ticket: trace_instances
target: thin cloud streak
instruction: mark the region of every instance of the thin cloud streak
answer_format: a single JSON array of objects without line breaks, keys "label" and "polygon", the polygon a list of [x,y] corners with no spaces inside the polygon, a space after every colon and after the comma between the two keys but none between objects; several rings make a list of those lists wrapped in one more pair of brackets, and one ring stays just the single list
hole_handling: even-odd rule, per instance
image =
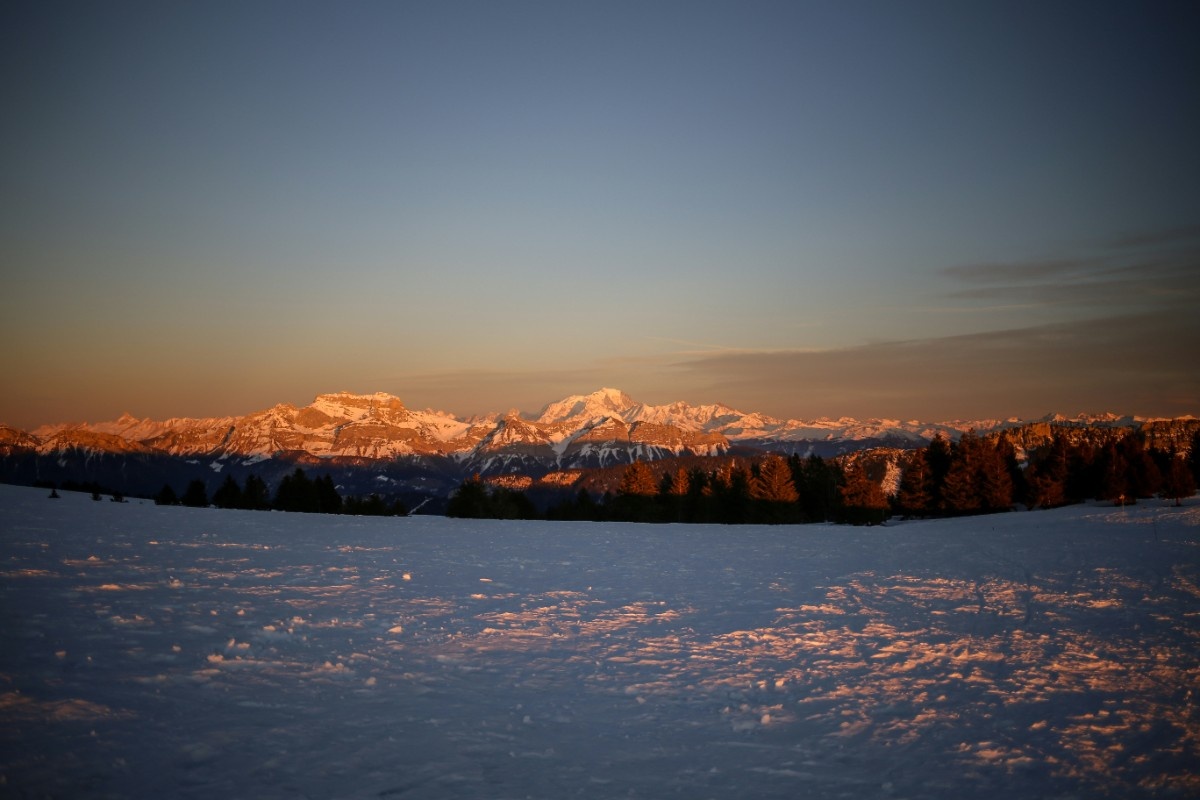
[{"label": "thin cloud streak", "polygon": [[1200,410],[1200,374],[1194,368],[1200,347],[1200,320],[1155,314],[1140,314],[942,338],[874,344],[820,352],[783,352],[709,356],[675,365],[701,392],[739,398],[737,402],[778,416],[840,416],[945,419],[965,417],[1035,417],[1050,412],[1115,411],[1148,415],[1183,415]]},{"label": "thin cloud streak", "polygon": [[1151,246],[1169,245],[1185,242],[1194,242],[1200,239],[1200,224],[1195,224],[1152,231],[1134,233],[1113,239],[1109,245],[1115,248],[1140,248]]},{"label": "thin cloud streak", "polygon": [[1200,293],[1196,287],[1189,285],[1181,278],[1150,280],[1130,277],[1125,279],[1103,280],[1073,283],[1059,282],[1020,286],[1000,286],[978,287],[951,292],[946,296],[959,299],[998,300],[1015,301],[1014,305],[1030,307],[1063,306],[1097,306],[1127,308],[1138,302],[1151,302],[1162,305],[1181,306],[1192,304]]},{"label": "thin cloud streak", "polygon": [[946,277],[973,283],[980,283],[1042,281],[1052,277],[1084,273],[1103,264],[1102,258],[1084,259],[1036,260],[1027,262],[1007,263],[985,263],[953,265],[939,271]]},{"label": "thin cloud streak", "polygon": [[953,300],[987,302],[993,307],[1009,304],[1034,310],[1063,309],[1091,309],[1092,313],[1125,314],[1148,312],[1169,315],[1191,315],[1200,303],[1200,288],[1195,279],[1200,269],[1200,250],[1194,241],[1196,228],[1189,227],[1149,233],[1105,244],[1098,255],[1060,259],[1043,259],[1001,264],[965,264],[942,268],[941,275],[966,285],[944,292],[943,297]]}]

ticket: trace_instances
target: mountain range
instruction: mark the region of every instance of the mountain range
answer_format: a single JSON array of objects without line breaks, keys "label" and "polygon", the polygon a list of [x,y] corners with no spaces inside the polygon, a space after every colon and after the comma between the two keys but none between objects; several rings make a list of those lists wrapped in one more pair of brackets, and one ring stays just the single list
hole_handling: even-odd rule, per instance
[{"label": "mountain range", "polygon": [[126,414],[110,422],[49,424],[27,432],[0,425],[0,479],[23,482],[68,474],[98,481],[119,463],[123,475],[149,473],[174,463],[176,472],[203,467],[203,474],[279,471],[294,464],[319,465],[338,472],[372,473],[367,486],[414,491],[441,491],[469,475],[494,476],[518,474],[539,478],[558,471],[596,468],[682,456],[749,455],[765,451],[829,457],[876,447],[911,448],[926,445],[937,433],[953,440],[969,429],[982,434],[1030,426],[1138,428],[1148,420],[1106,413],[1069,418],[1053,415],[1036,420],[959,420],[935,423],[886,419],[783,420],[722,405],[643,404],[617,389],[604,388],[587,395],[574,395],[549,404],[532,416],[513,411],[464,419],[441,411],[409,409],[392,394],[323,393],[306,407],[284,404],[238,417],[142,419]]}]

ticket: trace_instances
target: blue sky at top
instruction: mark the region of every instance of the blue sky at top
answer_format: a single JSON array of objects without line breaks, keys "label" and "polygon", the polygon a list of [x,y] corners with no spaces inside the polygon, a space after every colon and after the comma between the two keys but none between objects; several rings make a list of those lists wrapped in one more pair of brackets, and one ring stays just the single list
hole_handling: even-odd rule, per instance
[{"label": "blue sky at top", "polygon": [[[1139,413],[1200,413],[1192,305],[1200,240],[1200,11],[1191,3],[598,3],[37,3],[8,3],[1,15],[3,94],[0,259],[10,305],[0,329],[10,346],[0,362],[7,384],[0,421],[23,424],[102,416],[237,413],[330,390],[393,391],[408,402],[472,414],[617,384],[645,402],[716,401],[782,415],[972,416],[1108,408]],[[1112,367],[1103,356],[1116,329],[1145,345],[1141,364]],[[901,341],[918,353],[903,372],[878,373],[879,348]],[[953,379],[949,347],[990,386],[982,393]],[[1063,350],[1018,349],[1052,325]]]}]

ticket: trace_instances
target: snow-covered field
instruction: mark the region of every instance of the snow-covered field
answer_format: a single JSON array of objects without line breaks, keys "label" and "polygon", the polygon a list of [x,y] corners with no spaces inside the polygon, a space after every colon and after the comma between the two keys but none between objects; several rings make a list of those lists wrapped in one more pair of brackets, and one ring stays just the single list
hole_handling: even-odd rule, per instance
[{"label": "snow-covered field", "polygon": [[1152,501],[1132,508],[1086,507],[872,528],[675,526],[353,518],[93,502],[88,496],[0,485],[0,797],[415,798],[1123,797],[1200,795],[1200,499],[1178,509]]}]

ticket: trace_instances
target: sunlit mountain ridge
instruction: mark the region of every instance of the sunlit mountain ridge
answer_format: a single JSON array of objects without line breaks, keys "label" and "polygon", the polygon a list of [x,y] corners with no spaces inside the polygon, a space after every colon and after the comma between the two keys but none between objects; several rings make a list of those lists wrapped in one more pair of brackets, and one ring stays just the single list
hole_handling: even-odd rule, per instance
[{"label": "sunlit mountain ridge", "polygon": [[1057,438],[1099,446],[1134,430],[1157,449],[1185,451],[1200,420],[1154,420],[1111,414],[934,422],[850,418],[785,420],[720,404],[696,405],[681,401],[663,405],[644,404],[617,389],[605,388],[589,394],[568,396],[528,415],[515,411],[464,418],[443,411],[410,409],[396,395],[340,392],[320,395],[305,407],[284,403],[245,415],[205,418],[140,419],[128,413],[110,422],[49,424],[27,432],[0,424],[0,482],[99,485],[127,492],[154,493],[166,482],[182,486],[198,477],[215,486],[228,475],[240,479],[253,473],[273,484],[298,466],[330,474],[350,494],[378,493],[415,500],[448,496],[461,481],[472,476],[572,488],[581,485],[581,472],[620,468],[634,461],[720,457],[757,459],[766,453],[830,458],[874,451],[894,467],[903,451],[925,446],[937,435],[954,441],[967,431],[1006,438],[1020,460]]},{"label": "sunlit mountain ridge", "polygon": [[723,404],[694,405],[681,401],[663,405],[642,404],[618,389],[604,388],[586,395],[573,395],[548,404],[536,415],[495,414],[465,419],[444,411],[410,409],[397,397],[388,393],[358,394],[343,392],[318,395],[307,407],[284,403],[242,416],[198,418],[141,419],[127,413],[112,421],[47,424],[28,432],[0,425],[0,446],[31,448],[44,455],[74,447],[107,452],[159,452],[171,455],[261,459],[287,453],[306,454],[320,458],[339,457],[381,459],[415,456],[445,456],[488,473],[534,461],[557,467],[597,465],[683,454],[716,455],[737,446],[832,454],[878,445],[920,447],[939,434],[953,440],[967,430],[983,433],[1034,424],[1138,427],[1148,419],[1111,413],[1064,416],[1053,413],[1031,421],[1018,418],[940,421],[850,418],[780,419],[757,412],[745,412]]}]

